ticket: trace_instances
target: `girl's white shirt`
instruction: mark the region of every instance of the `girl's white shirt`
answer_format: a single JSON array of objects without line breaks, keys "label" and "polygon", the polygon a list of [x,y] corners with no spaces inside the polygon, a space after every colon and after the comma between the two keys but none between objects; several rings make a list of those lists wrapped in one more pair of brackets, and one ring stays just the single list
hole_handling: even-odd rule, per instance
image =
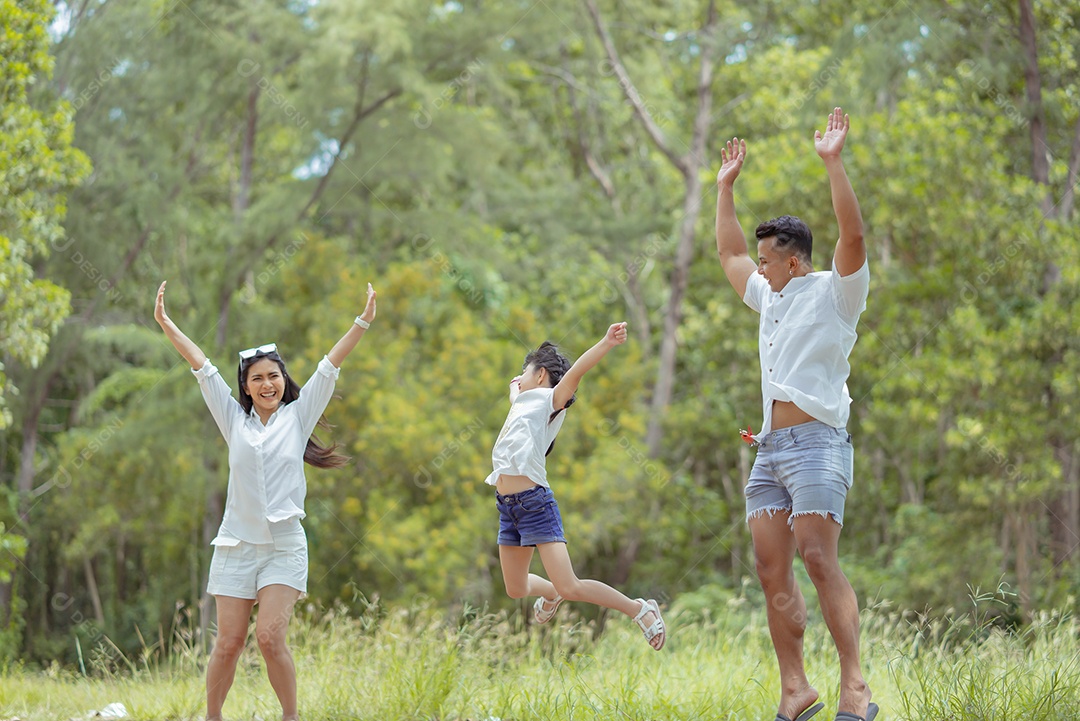
[{"label": "girl's white shirt", "polygon": [[201,369],[192,371],[198,380],[205,401],[229,448],[229,477],[225,512],[217,536],[211,543],[217,546],[236,546],[242,541],[250,543],[273,543],[276,536],[302,532],[299,522],[305,515],[306,482],[303,458],[307,442],[332,395],[340,371],[324,356],[294,402],[279,406],[264,426],[255,409],[246,414],[216,367],[207,360]]},{"label": "girl's white shirt", "polygon": [[526,476],[536,484],[550,488],[546,475],[545,454],[559,432],[565,419],[565,413],[559,413],[552,421],[554,389],[542,387],[515,393],[517,386],[513,385],[511,392],[512,406],[492,452],[493,471],[484,482],[495,486],[500,475]]}]

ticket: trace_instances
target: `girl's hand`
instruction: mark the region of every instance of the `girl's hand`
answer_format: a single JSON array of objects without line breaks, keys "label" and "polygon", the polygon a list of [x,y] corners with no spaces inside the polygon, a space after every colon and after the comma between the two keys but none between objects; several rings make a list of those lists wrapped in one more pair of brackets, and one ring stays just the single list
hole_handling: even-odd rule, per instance
[{"label": "girl's hand", "polygon": [[367,290],[367,300],[366,307],[359,317],[363,320],[369,323],[375,319],[376,315],[376,292],[370,283],[368,283]]},{"label": "girl's hand", "polygon": [[164,292],[167,281],[163,281],[158,290],[156,298],[154,314],[155,320],[163,327],[169,320],[165,310],[164,301]]},{"label": "girl's hand", "polygon": [[610,326],[605,336],[604,341],[612,346],[619,345],[625,343],[627,339],[627,322],[621,322]]}]

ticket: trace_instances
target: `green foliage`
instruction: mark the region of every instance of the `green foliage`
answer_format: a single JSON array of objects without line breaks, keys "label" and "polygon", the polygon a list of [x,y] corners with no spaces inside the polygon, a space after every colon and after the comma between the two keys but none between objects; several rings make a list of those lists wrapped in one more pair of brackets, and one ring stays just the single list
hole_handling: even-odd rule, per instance
[{"label": "green foliage", "polygon": [[68,105],[50,98],[48,92],[33,92],[36,85],[49,83],[53,68],[47,29],[53,10],[46,0],[24,2],[0,1],[0,345],[4,349],[0,362],[0,431],[13,420],[7,399],[17,391],[5,373],[5,364],[14,361],[37,366],[47,352],[49,341],[69,311],[69,297],[66,289],[36,274],[33,260],[44,258],[65,238],[62,223],[66,210],[65,192],[76,185],[90,170],[86,155],[71,147],[73,132]]},{"label": "green foliage", "polygon": [[[628,593],[682,599],[687,615],[713,622],[719,609],[760,606],[741,492],[754,455],[736,433],[761,418],[755,317],[730,290],[712,249],[712,192],[706,193],[678,338],[675,390],[658,455],[649,457],[644,438],[683,202],[683,179],[630,109],[583,4],[385,2],[114,4],[69,8],[53,27],[57,77],[49,83],[48,7],[7,1],[4,43],[0,216],[0,337],[22,395],[9,412],[31,422],[34,505],[19,533],[30,540],[14,600],[27,606],[24,658],[79,662],[72,639],[105,635],[126,652],[140,647],[139,634],[199,605],[227,481],[227,451],[191,377],[150,318],[154,288],[168,278],[170,314],[231,379],[236,349],[276,340],[298,379],[306,377],[361,309],[368,280],[379,290],[379,319],[343,368],[323,439],[338,442],[354,460],[344,470],[307,472],[312,600],[352,604],[356,591],[394,601],[510,608],[499,573],[488,475],[490,448],[506,413],[506,386],[529,348],[551,338],[575,358],[613,321],[629,320],[632,339],[587,376],[549,463],[579,573],[613,582]],[[828,109],[840,103],[853,117],[845,158],[865,217],[873,283],[850,378],[857,479],[848,500],[842,554],[860,596],[936,615],[964,604],[968,588],[1007,582],[1018,588],[1018,616],[1035,624],[1039,607],[1072,608],[1080,586],[1078,469],[1080,234],[1073,214],[1044,218],[1042,200],[1064,201],[1077,116],[1077,15],[1063,0],[1036,2],[1051,185],[1032,181],[1028,112],[1013,3],[917,2],[898,6],[770,2],[718,5],[712,137],[703,164],[715,166],[720,143],[737,134],[751,144],[737,199],[745,230],[784,212],[798,214],[815,230],[815,268],[828,269],[837,232],[825,174],[810,140]],[[673,152],[684,154],[697,105],[704,2],[652,3],[598,2],[639,94]],[[410,659],[438,679],[428,697],[408,665],[389,665],[403,682],[384,703],[442,717],[456,698],[444,680],[469,654],[453,644],[418,648]],[[552,663],[534,691],[507,690],[490,706],[555,717],[572,709],[544,704],[578,673]],[[641,715],[742,711],[651,696]],[[0,474],[7,484],[21,468],[22,430],[0,443]],[[626,690],[644,681],[630,667],[588,679]],[[96,162],[92,182],[72,190],[87,162],[71,145],[70,108],[76,110],[75,144]],[[323,689],[331,713],[355,703],[344,689]],[[1003,670],[975,649],[976,663],[958,675]],[[13,486],[8,528],[31,497]],[[717,643],[766,642],[759,628]],[[574,712],[601,704],[584,692],[570,699]],[[75,315],[43,353],[69,303]],[[175,699],[166,714],[193,714]],[[1024,659],[1019,640],[1001,646]],[[88,629],[98,606],[105,623]]]}]

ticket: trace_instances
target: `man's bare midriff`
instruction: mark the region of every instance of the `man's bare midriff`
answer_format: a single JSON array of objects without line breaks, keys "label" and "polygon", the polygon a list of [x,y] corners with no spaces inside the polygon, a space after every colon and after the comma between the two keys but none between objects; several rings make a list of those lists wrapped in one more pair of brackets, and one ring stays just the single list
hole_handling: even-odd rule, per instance
[{"label": "man's bare midriff", "polygon": [[498,479],[495,487],[500,495],[510,495],[526,491],[539,485],[526,476],[501,474]]},{"label": "man's bare midriff", "polygon": [[774,400],[772,411],[772,422],[771,426],[773,430],[785,428],[817,420],[792,402]]}]

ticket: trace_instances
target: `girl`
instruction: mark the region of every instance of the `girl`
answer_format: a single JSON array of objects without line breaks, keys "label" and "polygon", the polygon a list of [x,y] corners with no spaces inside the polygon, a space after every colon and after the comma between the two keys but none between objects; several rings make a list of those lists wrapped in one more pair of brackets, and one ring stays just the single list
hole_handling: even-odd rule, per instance
[{"label": "girl", "polygon": [[317,424],[327,425],[321,416],[331,397],[342,361],[351,352],[376,316],[376,293],[368,283],[367,305],[302,388],[290,377],[274,343],[241,351],[237,376],[240,400],[234,400],[225,381],[198,346],[184,335],[164,311],[165,281],[158,289],[154,317],[179,353],[187,360],[200,384],[205,401],[229,447],[229,477],[225,511],[214,545],[207,592],[216,599],[218,632],[207,670],[207,721],[218,721],[245,643],[251,609],[258,603],[256,634],[271,683],[282,707],[282,721],[298,720],[295,667],[285,637],[294,604],[307,589],[307,542],[301,523],[306,489],[303,462],[322,468],[343,466],[349,459],[335,452],[336,446],[324,447],[311,435]]},{"label": "girl", "polygon": [[[610,326],[604,338],[572,364],[548,341],[525,357],[522,375],[510,381],[511,409],[492,452],[494,470],[485,482],[495,486],[500,519],[499,544],[501,566],[508,595],[513,598],[536,596],[534,619],[541,624],[550,620],[564,600],[587,602],[623,612],[638,624],[653,649],[661,650],[667,636],[656,600],[631,599],[600,581],[577,578],[568,554],[560,513],[546,477],[545,457],[550,452],[582,377],[614,347],[627,341],[626,322]],[[538,549],[544,568],[551,580],[529,573],[534,547]]]}]

